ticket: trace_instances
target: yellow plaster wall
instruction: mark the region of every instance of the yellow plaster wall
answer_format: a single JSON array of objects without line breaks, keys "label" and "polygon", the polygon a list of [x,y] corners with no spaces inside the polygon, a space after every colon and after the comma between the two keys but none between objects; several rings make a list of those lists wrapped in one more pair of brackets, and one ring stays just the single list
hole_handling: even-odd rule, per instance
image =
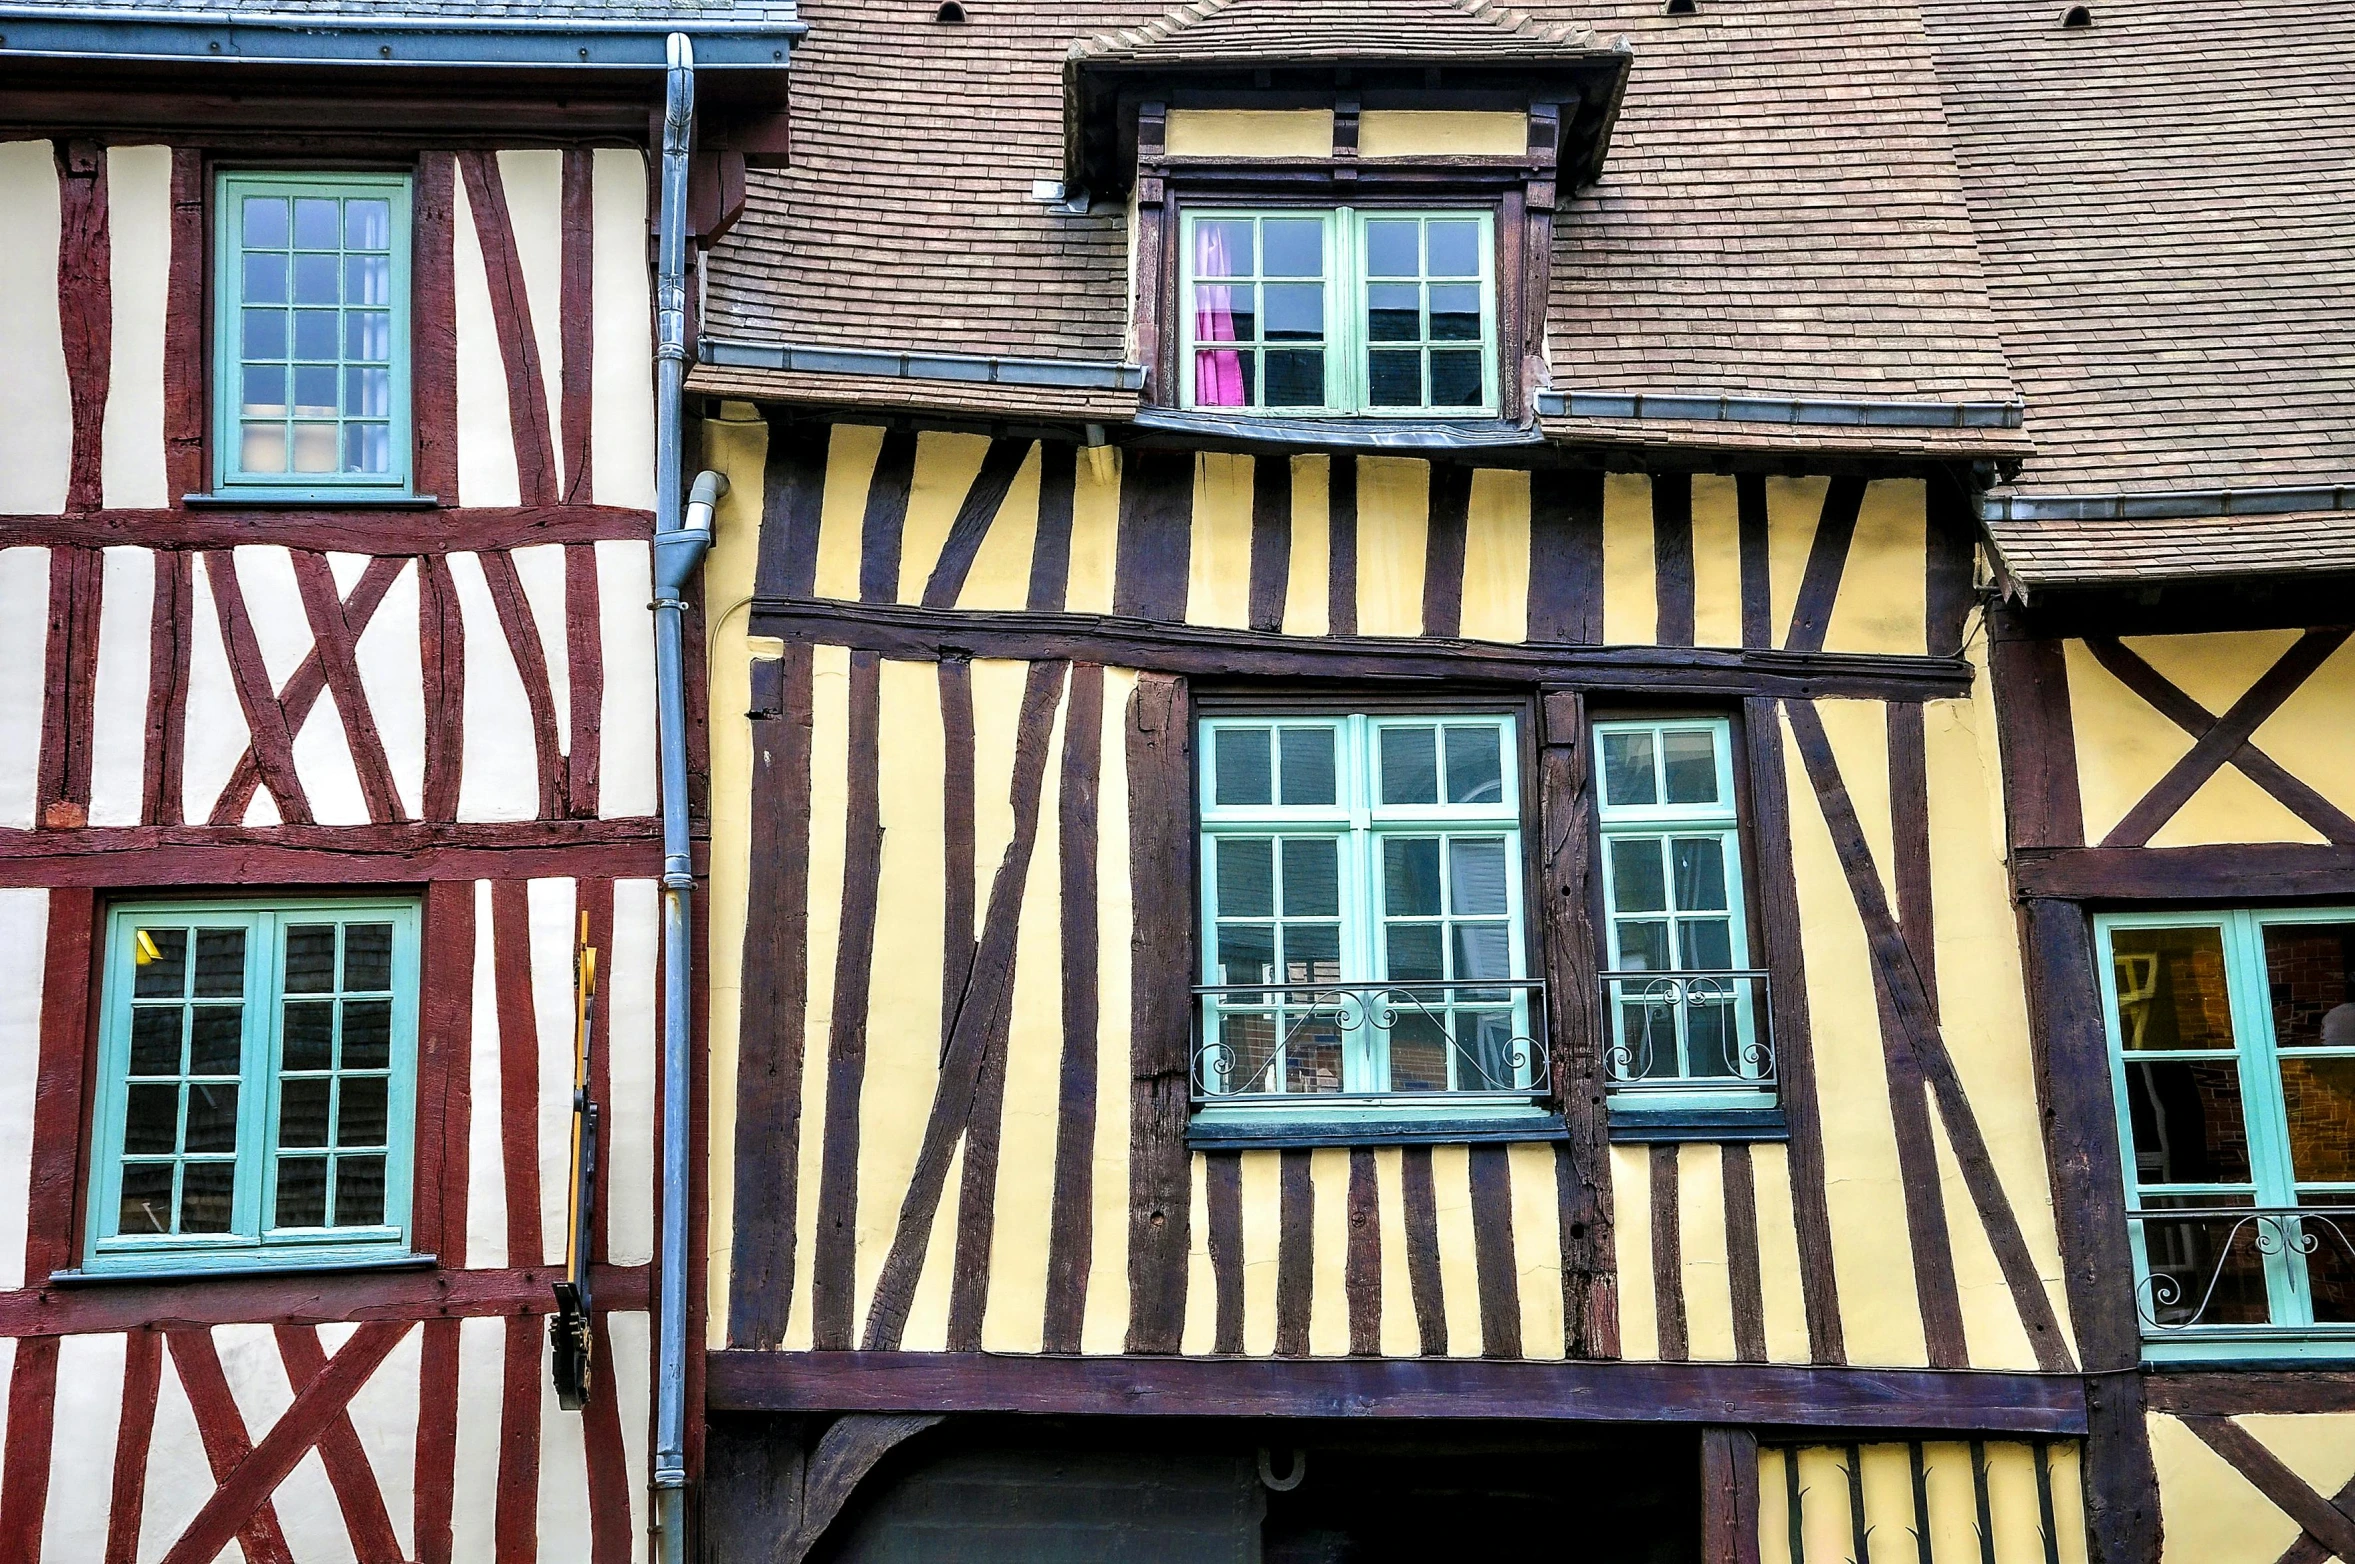
[{"label": "yellow plaster wall", "polygon": [[1428,543],[1429,463],[1418,460],[1365,456],[1357,467],[1358,630],[1367,636],[1413,636],[1421,633],[1423,592]]},{"label": "yellow plaster wall", "polygon": [[1211,452],[1195,457],[1195,480],[1186,619],[1193,624],[1239,629],[1248,627],[1254,475],[1253,457]]},{"label": "yellow plaster wall", "polygon": [[1126,713],[1137,682],[1134,672],[1106,669],[1102,745],[1097,794],[1098,980],[1097,1095],[1092,1166],[1092,1257],[1083,1321],[1082,1348],[1089,1353],[1117,1353],[1125,1344],[1129,1305],[1128,1281],[1131,1043],[1130,1011],[1133,905],[1128,854],[1116,846],[1129,840],[1129,803],[1125,751]]},{"label": "yellow plaster wall", "polygon": [[1825,650],[1922,656],[1926,651],[1925,486],[1921,480],[1876,480],[1866,486],[1835,604],[1826,629]]},{"label": "yellow plaster wall", "polygon": [[1819,477],[1775,477],[1765,479],[1768,520],[1770,639],[1776,646],[1785,645],[1829,481]]},{"label": "yellow plaster wall", "polygon": [[1476,469],[1473,475],[1468,508],[1460,632],[1465,638],[1512,643],[1526,640],[1530,566],[1530,478],[1526,472],[1504,469]]},{"label": "yellow plaster wall", "polygon": [[1603,639],[1606,644],[1647,644],[1656,641],[1658,626],[1651,491],[1648,479],[1637,475],[1611,474],[1605,479],[1602,533],[1603,567]]},{"label": "yellow plaster wall", "polygon": [[2350,734],[2355,732],[2355,639],[2341,646],[2252,736],[2260,749],[2343,811],[2355,814],[2355,766],[2349,763]]},{"label": "yellow plaster wall", "polygon": [[1698,1142],[1679,1147],[1679,1232],[1690,1357],[1699,1361],[1731,1361],[1736,1357],[1721,1147]]},{"label": "yellow plaster wall", "polygon": [[1166,115],[1165,150],[1171,158],[1326,158],[1331,154],[1333,142],[1333,113],[1329,110],[1172,109]]},{"label": "yellow plaster wall", "polygon": [[1042,447],[1034,445],[1019,469],[994,522],[980,546],[956,605],[967,610],[1018,610],[1026,607],[1037,531],[1041,483]]},{"label": "yellow plaster wall", "polygon": [[1365,110],[1360,114],[1358,151],[1361,157],[1461,156],[1519,158],[1527,154],[1527,116],[1519,112],[1488,111]]},{"label": "yellow plaster wall", "polygon": [[1742,645],[1738,504],[1736,482],[1730,477],[1703,474],[1692,479],[1692,511],[1695,596],[1695,645],[1735,647]]},{"label": "yellow plaster wall", "polygon": [[2152,1459],[2158,1480],[2163,1537],[2162,1564],[2274,1564],[2299,1536],[2303,1528],[2278,1508],[2177,1418],[2154,1412],[2148,1420]]},{"label": "yellow plaster wall", "polygon": [[1330,456],[1302,455],[1291,459],[1292,498],[1290,556],[1282,628],[1287,635],[1324,635],[1330,630]]},{"label": "yellow plaster wall", "polygon": [[990,441],[980,435],[927,431],[920,434],[902,531],[896,601],[911,605],[920,603],[957,513],[987,453]]},{"label": "yellow plaster wall", "polygon": [[[1919,1445],[1923,1491],[1918,1502],[1914,1485],[1914,1446],[1898,1442],[1760,1448],[1758,1538],[1761,1564],[1827,1560],[1871,1564],[2023,1564],[2082,1564],[2086,1556],[2076,1449],[2070,1441],[2049,1441],[2043,1446],[2054,1522],[2048,1545],[2037,1473],[2038,1446],[2023,1441],[1987,1440],[1975,1447],[1984,1464],[1989,1525],[1981,1535],[1973,1443],[1932,1440]],[[1794,1485],[1800,1510],[1794,1528],[1791,1508]]]}]

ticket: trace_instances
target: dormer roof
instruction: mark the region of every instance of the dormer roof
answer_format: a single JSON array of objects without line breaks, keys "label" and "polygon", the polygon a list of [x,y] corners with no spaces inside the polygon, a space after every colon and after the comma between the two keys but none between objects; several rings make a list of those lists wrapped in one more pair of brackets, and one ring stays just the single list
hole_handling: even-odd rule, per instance
[{"label": "dormer roof", "polygon": [[1194,0],[1145,25],[1081,40],[1072,48],[1073,59],[1151,63],[1405,62],[1581,59],[1597,50],[1593,33],[1584,27],[1538,21],[1521,12],[1477,0],[1365,0],[1347,5],[1311,0]]}]

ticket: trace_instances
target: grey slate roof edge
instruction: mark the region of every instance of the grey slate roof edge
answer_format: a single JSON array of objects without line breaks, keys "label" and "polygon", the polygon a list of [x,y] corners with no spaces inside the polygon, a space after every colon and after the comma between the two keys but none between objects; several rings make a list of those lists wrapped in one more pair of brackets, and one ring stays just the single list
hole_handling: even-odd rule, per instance
[{"label": "grey slate roof edge", "polygon": [[2020,428],[2023,424],[2023,405],[2016,401],[1866,400],[1819,398],[1786,398],[1734,393],[1712,396],[1683,393],[1640,393],[1540,390],[1535,399],[1542,416],[1749,422],[1909,428]]},{"label": "grey slate roof edge", "polygon": [[2324,511],[2355,511],[2355,482],[2330,486],[2254,486],[2245,488],[2081,495],[1985,494],[1979,504],[1983,522],[2198,519]]},{"label": "grey slate roof edge", "polygon": [[407,66],[496,65],[607,69],[660,69],[666,64],[666,35],[683,31],[696,42],[698,67],[771,67],[782,64],[807,25],[755,12],[684,9],[666,14],[618,17],[552,12],[544,16],[478,16],[459,11],[420,10],[398,15],[224,9],[59,7],[0,4],[0,56],[96,59],[199,59],[218,63]]},{"label": "grey slate roof edge", "polygon": [[713,338],[707,334],[696,349],[699,362],[715,366],[885,377],[916,380],[1135,391],[1144,385],[1144,367],[1116,362],[827,347]]}]

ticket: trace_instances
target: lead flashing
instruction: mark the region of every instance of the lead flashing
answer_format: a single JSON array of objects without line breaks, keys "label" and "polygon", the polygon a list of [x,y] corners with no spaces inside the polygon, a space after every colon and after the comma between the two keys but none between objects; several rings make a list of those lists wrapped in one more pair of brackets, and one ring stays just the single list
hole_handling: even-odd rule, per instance
[{"label": "lead flashing", "polygon": [[2215,490],[2077,495],[1987,494],[1980,500],[1980,520],[1990,523],[2011,522],[2194,519],[2355,510],[2355,484],[2323,486],[2281,486]]},{"label": "lead flashing", "polygon": [[713,366],[935,381],[1074,389],[1139,391],[1145,382],[1142,365],[1109,362],[804,346],[782,343],[736,341],[704,337],[697,348],[698,362]]},{"label": "lead flashing", "polygon": [[1541,416],[1633,420],[1717,421],[1851,427],[2009,429],[2023,427],[2023,408],[2020,402],[1880,401],[1822,398],[1797,399],[1740,395],[1707,395],[1540,390],[1535,399]]}]

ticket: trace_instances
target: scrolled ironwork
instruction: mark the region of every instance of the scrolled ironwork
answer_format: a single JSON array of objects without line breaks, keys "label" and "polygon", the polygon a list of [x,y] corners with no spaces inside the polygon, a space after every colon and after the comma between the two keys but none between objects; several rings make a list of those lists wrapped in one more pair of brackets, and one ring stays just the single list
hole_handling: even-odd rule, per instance
[{"label": "scrolled ironwork", "polygon": [[[1342,1090],[1335,1076],[1329,1085],[1295,1086],[1286,1067],[1302,1047],[1315,1051],[1320,1030],[1337,1039],[1389,1034],[1406,1021],[1423,1021],[1453,1063],[1454,1086],[1414,1095],[1506,1095],[1536,1099],[1550,1094],[1550,1049],[1543,1040],[1544,984],[1527,979],[1469,979],[1465,980],[1203,986],[1195,991],[1202,1014],[1194,1045],[1191,1089],[1196,1103],[1312,1096],[1320,1101],[1397,1096],[1395,1092]],[[1221,1023],[1255,1019],[1270,1023],[1263,1047],[1245,1049],[1221,1033]],[[1512,1017],[1510,1033],[1468,1046],[1466,1021]]]},{"label": "scrolled ironwork", "polygon": [[2355,1264],[2355,1241],[2342,1221],[2355,1222],[2355,1208],[2289,1207],[2259,1208],[2233,1206],[2131,1211],[2130,1220],[2145,1233],[2146,1247],[2151,1227],[2198,1227],[2228,1221],[2232,1224],[2217,1245],[2196,1305],[2178,1318],[2161,1318],[2162,1311],[2174,1311],[2185,1302],[2188,1290],[2177,1273],[2150,1268],[2136,1285],[2137,1308],[2145,1331],[2157,1334],[2179,1333],[2212,1323],[2208,1317],[2243,1237],[2258,1261],[2295,1254],[2302,1259],[2322,1252],[2322,1229],[2326,1229],[2350,1262]]},{"label": "scrolled ironwork", "polygon": [[[1601,973],[1603,1056],[1609,1089],[1772,1089],[1776,1083],[1775,1059],[1769,1030],[1768,973],[1757,970],[1634,970]],[[1689,1072],[1677,1041],[1698,1009],[1733,1013],[1732,1036],[1718,1041],[1717,1053],[1734,1067],[1732,1072]],[[1678,1067],[1655,1074],[1662,1044],[1661,1030]],[[1642,1014],[1641,1026],[1628,1026],[1630,1011]]]}]

